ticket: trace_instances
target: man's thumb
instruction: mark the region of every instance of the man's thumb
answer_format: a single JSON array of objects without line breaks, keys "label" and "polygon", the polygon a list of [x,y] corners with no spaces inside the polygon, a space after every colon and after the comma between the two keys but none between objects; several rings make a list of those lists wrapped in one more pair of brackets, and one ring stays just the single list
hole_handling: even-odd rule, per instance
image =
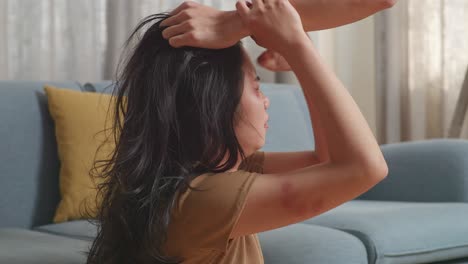
[{"label": "man's thumb", "polygon": [[236,5],[236,9],[238,13],[241,17],[245,17],[245,16],[249,10],[249,9],[246,4],[245,0],[237,0]]}]

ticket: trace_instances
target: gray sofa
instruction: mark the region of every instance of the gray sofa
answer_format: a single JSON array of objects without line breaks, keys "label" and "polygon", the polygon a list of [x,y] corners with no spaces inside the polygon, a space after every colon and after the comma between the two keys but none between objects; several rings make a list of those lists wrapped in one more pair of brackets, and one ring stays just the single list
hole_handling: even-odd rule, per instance
[{"label": "gray sofa", "polygon": [[[468,263],[468,140],[446,139],[434,139],[381,146],[389,167],[389,173],[386,179],[364,194],[321,215],[300,223],[258,234],[266,264],[299,264],[308,263],[343,264],[439,263],[454,264]],[[59,199],[58,177],[59,169],[53,122],[48,112],[46,96],[43,90],[44,82],[0,81],[0,196],[0,263],[85,263],[84,253],[95,235],[95,228],[85,220],[54,224],[52,218]],[[312,128],[302,92],[298,86],[261,83],[262,88],[270,99],[270,127],[263,151],[288,151],[314,149]],[[109,83],[105,82],[84,85],[76,82],[48,83],[70,89],[102,92]]]}]

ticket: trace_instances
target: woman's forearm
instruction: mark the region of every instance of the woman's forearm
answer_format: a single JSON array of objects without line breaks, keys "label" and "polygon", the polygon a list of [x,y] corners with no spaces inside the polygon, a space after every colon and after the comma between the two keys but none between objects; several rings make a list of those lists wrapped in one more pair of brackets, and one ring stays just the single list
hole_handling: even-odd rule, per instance
[{"label": "woman's forearm", "polygon": [[[166,38],[173,47],[190,46],[214,49],[226,48],[233,45],[239,40],[251,35],[249,29],[242,22],[237,10],[229,11],[221,11],[205,5],[200,4],[194,1],[185,1],[170,12],[170,17],[161,22],[160,27],[168,27],[162,31],[163,37]],[[301,21],[305,32],[330,28],[350,23],[367,17],[383,9],[393,6],[397,0],[288,0],[296,9],[301,18]],[[185,23],[190,20],[190,24]]]},{"label": "woman's forearm", "polygon": [[301,20],[305,31],[313,31],[327,29],[351,23],[363,19],[384,9],[392,7],[396,2],[398,0],[288,0],[294,6],[301,17]]},{"label": "woman's forearm", "polygon": [[287,48],[291,51],[283,55],[293,70],[302,87],[312,120],[319,120],[325,136],[330,158],[330,162],[345,163],[353,163],[360,164],[367,169],[371,173],[383,174],[386,169],[386,163],[379,146],[373,134],[359,108],[347,90],[333,72],[323,61],[310,40],[304,37],[304,39],[293,46]]},{"label": "woman's forearm", "polygon": [[[396,2],[398,0],[311,0],[289,0],[291,4],[295,7],[300,16],[303,27],[305,32],[327,29],[351,23],[363,19],[384,9],[392,7]],[[225,23],[236,29],[239,34],[240,39],[249,36],[249,31],[242,24],[236,10],[231,11],[224,11]]]}]

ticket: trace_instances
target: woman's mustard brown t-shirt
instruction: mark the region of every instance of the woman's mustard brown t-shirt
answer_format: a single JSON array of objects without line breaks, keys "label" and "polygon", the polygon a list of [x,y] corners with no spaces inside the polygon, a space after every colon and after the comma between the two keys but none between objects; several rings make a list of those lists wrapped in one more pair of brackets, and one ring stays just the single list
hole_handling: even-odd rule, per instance
[{"label": "woman's mustard brown t-shirt", "polygon": [[167,255],[181,257],[185,259],[182,263],[187,264],[203,263],[208,264],[214,263],[219,264],[263,264],[264,261],[257,233],[232,239],[228,239],[243,209],[249,190],[257,175],[263,173],[264,151],[257,151],[242,162],[237,171],[221,173],[206,173],[195,178],[190,185],[196,188],[202,189],[205,191],[197,191],[188,189],[178,197],[178,210],[173,210],[167,234],[167,241],[163,250]]}]

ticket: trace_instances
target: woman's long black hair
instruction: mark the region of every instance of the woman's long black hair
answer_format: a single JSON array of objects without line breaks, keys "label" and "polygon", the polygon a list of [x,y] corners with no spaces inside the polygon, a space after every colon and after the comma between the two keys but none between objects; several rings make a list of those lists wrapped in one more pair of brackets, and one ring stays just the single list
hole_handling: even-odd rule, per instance
[{"label": "woman's long black hair", "polygon": [[[173,48],[160,34],[165,27],[159,27],[159,23],[171,15],[160,13],[145,18],[140,22],[127,41],[127,48],[132,43],[136,43],[124,61],[122,71],[118,72],[113,91],[112,118],[112,136],[115,147],[108,159],[95,160],[90,174],[101,179],[96,200],[98,233],[89,250],[87,263],[109,264],[114,263],[178,263],[181,259],[176,256],[165,256],[161,249],[166,240],[171,211],[176,202],[175,192],[187,190],[191,180],[202,173],[227,171],[237,163],[238,155],[244,160],[245,155],[235,134],[234,126],[239,116],[239,104],[243,89],[243,59],[240,41],[230,47],[222,49],[209,49],[190,47]],[[227,162],[220,164],[227,153]]]}]

